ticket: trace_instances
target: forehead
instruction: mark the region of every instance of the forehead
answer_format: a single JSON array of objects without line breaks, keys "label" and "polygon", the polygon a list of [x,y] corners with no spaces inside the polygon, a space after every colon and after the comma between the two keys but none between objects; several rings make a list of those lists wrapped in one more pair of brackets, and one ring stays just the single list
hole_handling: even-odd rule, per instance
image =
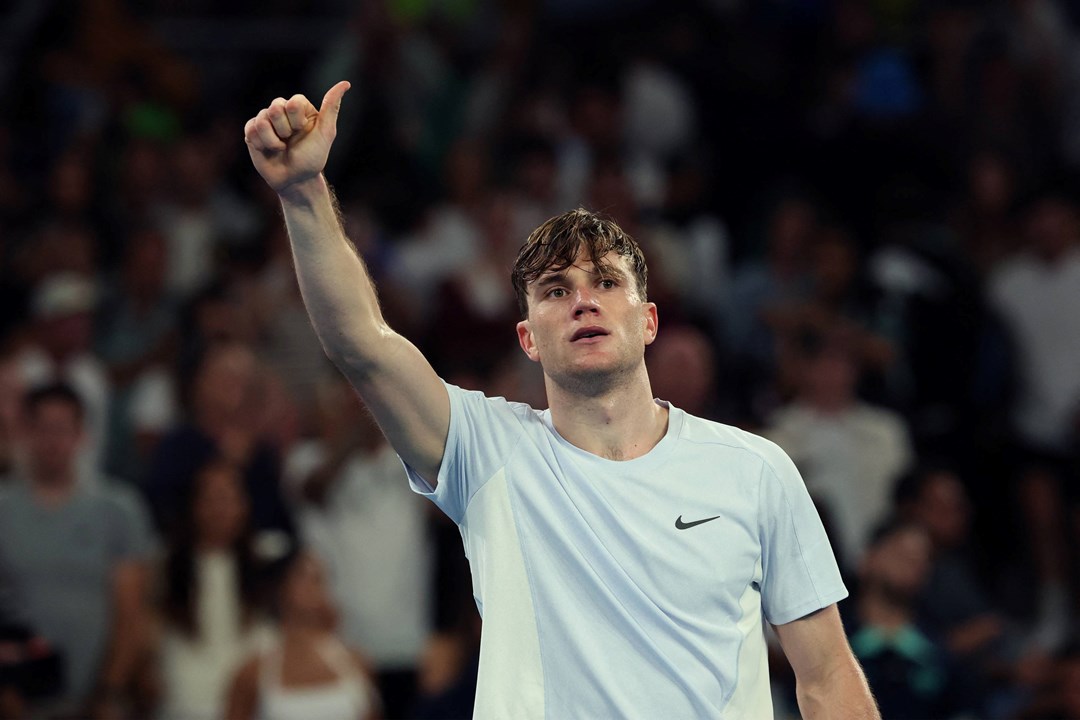
[{"label": "forehead", "polygon": [[627,258],[615,251],[610,251],[601,258],[602,268],[597,268],[586,248],[580,248],[574,258],[572,264],[568,267],[559,267],[559,263],[554,263],[543,270],[533,285],[541,284],[550,279],[568,274],[575,269],[591,274],[618,275],[629,275],[629,263]]}]

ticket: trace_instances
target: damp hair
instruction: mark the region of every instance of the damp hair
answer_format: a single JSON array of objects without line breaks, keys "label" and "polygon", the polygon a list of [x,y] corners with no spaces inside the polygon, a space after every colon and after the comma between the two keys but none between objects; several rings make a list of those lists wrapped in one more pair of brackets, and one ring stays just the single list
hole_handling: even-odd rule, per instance
[{"label": "damp hair", "polygon": [[570,267],[582,250],[602,275],[611,271],[611,263],[606,257],[611,251],[626,258],[636,282],[638,293],[642,301],[647,300],[647,281],[648,271],[644,256],[637,242],[620,228],[611,218],[579,208],[549,219],[534,230],[523,245],[514,264],[511,280],[522,317],[528,317],[528,287],[549,272],[560,272]]}]

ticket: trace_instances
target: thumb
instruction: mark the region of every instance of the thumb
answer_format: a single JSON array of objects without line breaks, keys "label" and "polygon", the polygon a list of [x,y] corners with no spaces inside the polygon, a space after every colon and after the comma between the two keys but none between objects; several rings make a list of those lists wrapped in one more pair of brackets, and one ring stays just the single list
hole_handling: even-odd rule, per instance
[{"label": "thumb", "polygon": [[343,96],[352,87],[348,81],[341,81],[328,90],[323,99],[319,113],[319,126],[321,131],[331,137],[336,134],[336,126]]}]

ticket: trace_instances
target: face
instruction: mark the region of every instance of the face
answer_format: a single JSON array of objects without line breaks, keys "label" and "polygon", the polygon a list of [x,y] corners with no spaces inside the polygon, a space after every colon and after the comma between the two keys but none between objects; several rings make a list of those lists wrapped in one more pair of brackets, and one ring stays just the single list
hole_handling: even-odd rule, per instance
[{"label": "face", "polygon": [[938,545],[949,547],[960,545],[968,535],[970,513],[966,493],[959,479],[947,472],[941,472],[928,479],[921,494],[917,512],[918,521],[926,527],[932,538]]},{"label": "face", "polygon": [[332,624],[334,612],[327,585],[325,572],[320,562],[312,554],[304,553],[293,561],[288,570],[282,588],[281,604],[283,615],[287,618],[318,625]]},{"label": "face", "polygon": [[235,415],[245,409],[252,397],[257,369],[255,359],[249,350],[241,347],[229,347],[218,351],[207,359],[196,380],[196,399],[200,406],[210,411],[223,415]]},{"label": "face", "polygon": [[77,410],[70,403],[60,400],[46,400],[38,405],[27,419],[26,434],[30,463],[37,476],[51,477],[70,472],[83,441],[82,423]]},{"label": "face", "polygon": [[929,538],[924,531],[916,528],[907,528],[896,532],[868,551],[863,564],[863,576],[879,583],[893,596],[910,599],[916,596],[922,588],[930,571],[931,555],[931,547]]},{"label": "face", "polygon": [[547,273],[528,287],[528,318],[517,325],[520,346],[530,359],[541,364],[547,377],[564,387],[578,392],[593,393],[602,391],[643,364],[644,348],[655,340],[658,327],[658,318],[655,304],[643,301],[627,259],[614,252],[605,257],[612,270],[607,274],[601,275],[583,251],[565,271]]},{"label": "face", "polygon": [[248,501],[239,472],[224,465],[212,465],[201,472],[197,480],[198,484],[194,510],[194,518],[197,536],[201,542],[217,547],[228,547],[242,534],[248,515]]}]

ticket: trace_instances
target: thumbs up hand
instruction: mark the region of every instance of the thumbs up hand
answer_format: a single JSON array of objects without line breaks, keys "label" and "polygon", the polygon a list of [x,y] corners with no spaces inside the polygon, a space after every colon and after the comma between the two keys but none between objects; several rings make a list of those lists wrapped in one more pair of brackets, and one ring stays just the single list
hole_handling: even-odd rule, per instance
[{"label": "thumbs up hand", "polygon": [[338,116],[343,96],[351,86],[347,81],[341,81],[328,90],[318,110],[304,95],[295,95],[288,100],[279,97],[245,124],[244,135],[253,164],[268,185],[280,195],[285,194],[293,187],[318,176],[325,166],[330,148],[336,136]]}]

